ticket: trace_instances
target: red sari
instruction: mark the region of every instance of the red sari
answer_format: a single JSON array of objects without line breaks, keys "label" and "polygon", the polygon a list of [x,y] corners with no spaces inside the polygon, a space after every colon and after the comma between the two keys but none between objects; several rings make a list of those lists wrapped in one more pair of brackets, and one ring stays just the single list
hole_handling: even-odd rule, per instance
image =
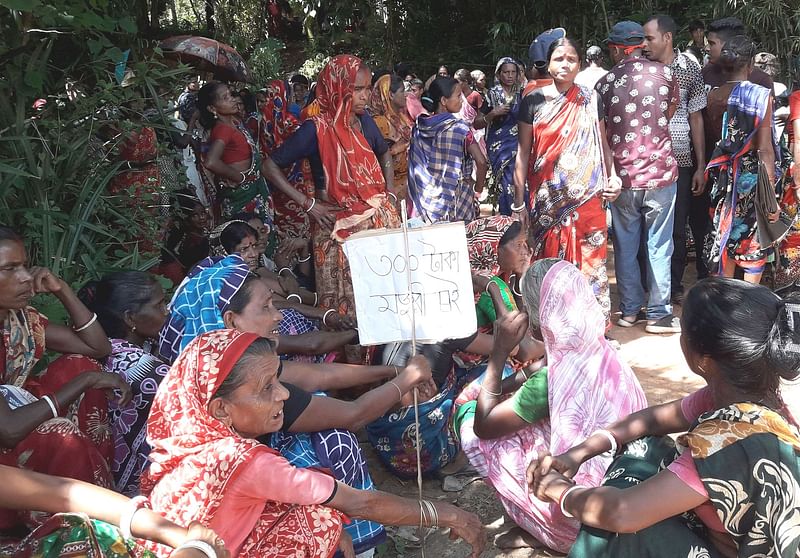
[{"label": "red sari", "polygon": [[529,188],[530,230],[534,260],[549,258],[560,258],[575,264],[588,281],[607,319],[610,312],[610,299],[606,266],[607,248],[607,234],[606,213],[600,198],[605,182],[595,94],[578,86],[573,87],[553,100],[545,100],[535,113],[532,128],[533,137],[528,179]]},{"label": "red sari", "polygon": [[[243,465],[263,453],[278,453],[254,439],[242,438],[208,412],[208,403],[246,349],[259,337],[254,334],[228,330],[217,330],[197,337],[184,349],[161,384],[152,407],[148,424],[148,441],[151,446],[151,466],[141,479],[142,492],[149,496],[152,508],[174,522],[185,525],[194,520],[210,525],[219,511],[227,489],[235,480]],[[337,550],[341,532],[342,518],[338,512],[316,505],[299,505],[265,500],[263,510],[258,518],[230,518],[241,522],[253,520],[249,535],[239,550],[238,557],[305,558],[328,558]],[[172,550],[149,542],[149,547],[161,556],[168,556]]]},{"label": "red sari", "polygon": [[[65,416],[45,421],[13,448],[0,449],[0,464],[35,471],[40,473],[77,479],[108,488],[114,488],[108,463],[114,454],[105,394],[98,390],[90,390],[61,413]],[[73,378],[86,371],[100,370],[99,363],[86,357],[75,355],[64,355],[50,364],[46,372],[37,377],[30,377],[31,371],[44,352],[47,319],[31,306],[23,310],[10,311],[3,325],[3,342],[0,348],[0,394],[12,409],[32,403],[44,394],[52,394]],[[23,524],[29,527],[36,527],[48,515],[0,509],[0,529],[10,529]]]}]

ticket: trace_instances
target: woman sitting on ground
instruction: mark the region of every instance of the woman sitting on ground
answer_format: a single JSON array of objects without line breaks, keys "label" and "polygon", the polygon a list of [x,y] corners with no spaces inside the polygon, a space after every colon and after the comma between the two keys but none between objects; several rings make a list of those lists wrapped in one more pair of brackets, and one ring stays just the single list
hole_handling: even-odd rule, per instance
[{"label": "woman sitting on ground", "polygon": [[[215,246],[214,250],[218,257],[213,261],[219,261],[219,255],[238,254],[246,262],[251,273],[255,272],[275,296],[275,301],[284,315],[279,331],[279,350],[282,355],[292,355],[285,358],[322,362],[327,355],[357,340],[357,333],[354,320],[343,316],[332,310],[325,310],[315,306],[316,295],[300,287],[288,268],[282,268],[280,275],[257,269],[258,237],[254,229],[244,222],[231,221],[217,228],[212,234],[212,242]],[[209,261],[207,260],[198,264],[190,276],[199,269],[208,267]],[[319,323],[333,331],[320,331]]]},{"label": "woman sitting on ground", "polygon": [[[567,551],[577,535],[577,525],[560,514],[557,509],[530,496],[526,490],[526,468],[533,454],[567,449],[576,437],[580,438],[646,406],[646,399],[636,376],[604,338],[605,318],[588,283],[574,264],[554,259],[536,261],[525,274],[521,283],[523,302],[528,314],[506,311],[505,305],[498,305],[500,317],[495,327],[495,344],[471,418],[461,407],[457,419],[463,448],[471,463],[497,491],[507,512],[520,528],[499,539],[497,545],[503,548],[544,545],[561,552]],[[529,376],[513,394],[500,379],[510,350],[527,334],[529,319],[531,334],[544,341],[548,366]],[[591,486],[598,486],[611,459],[601,457],[590,462],[581,471],[581,482]]]},{"label": "woman sitting on ground", "polygon": [[[349,517],[396,525],[418,525],[450,527],[453,538],[461,537],[472,546],[472,558],[478,558],[484,543],[484,532],[478,517],[446,503],[418,502],[380,492],[356,490],[319,471],[293,468],[286,460],[255,439],[279,430],[284,422],[284,405],[290,394],[278,378],[280,362],[270,341],[255,334],[223,330],[200,335],[180,355],[158,393],[148,425],[152,464],[141,486],[149,496],[154,510],[175,522],[201,521],[217,531],[233,554],[244,558],[258,556],[328,558],[339,544],[344,512]],[[354,554],[346,539],[341,544],[346,557]]]},{"label": "woman sitting on ground", "polygon": [[[124,404],[130,399],[130,389],[118,376],[105,373],[93,358],[104,358],[110,351],[110,344],[95,316],[82,304],[69,286],[46,268],[29,268],[23,240],[10,228],[0,225],[0,317],[4,323],[0,361],[0,464],[79,479],[107,487],[113,486],[108,464],[114,454],[108,421],[108,405],[105,392],[117,391],[116,397]],[[32,295],[49,292],[62,303],[75,328],[50,322],[29,304]],[[22,523],[35,524],[33,518],[3,509],[0,513],[0,529],[12,529]],[[68,354],[52,362],[42,374],[34,377],[31,372],[46,350]]]},{"label": "woman sitting on ground", "polygon": [[[421,384],[422,397],[429,398],[436,392],[427,383],[430,379],[430,369],[417,359],[402,371],[395,367],[372,367],[337,364],[322,365],[287,361],[282,364],[281,377],[292,394],[284,407],[283,426],[268,440],[271,447],[281,451],[294,465],[306,467],[323,467],[331,469],[338,480],[363,490],[373,487],[358,441],[352,433],[383,414],[403,397],[406,405],[412,395],[412,388]],[[182,286],[172,302],[172,314],[161,335],[160,353],[172,362],[198,334],[219,329],[229,328],[273,338],[283,316],[272,305],[272,293],[263,281],[251,275],[239,256],[233,255],[201,270]],[[372,548],[386,536],[380,526],[369,522],[355,521],[347,527],[359,552]],[[344,401],[318,394],[312,397],[310,393],[369,384],[391,378],[391,382],[368,392],[355,401]]]},{"label": "woman sitting on ground", "polygon": [[[470,125],[454,115],[460,111],[462,104],[462,93],[458,82],[451,78],[435,78],[426,94],[432,105],[433,116],[419,116],[413,129],[408,158],[408,193],[414,204],[414,213],[428,223],[463,221],[468,222],[476,218],[476,195],[484,189],[487,167],[486,158],[470,132]],[[472,175],[473,163],[476,178],[473,184]]]},{"label": "woman sitting on ground", "polygon": [[82,300],[97,316],[111,343],[112,351],[105,363],[107,371],[118,374],[132,389],[132,400],[126,405],[110,404],[111,422],[115,448],[112,470],[116,490],[128,496],[139,494],[139,479],[148,463],[149,448],[145,439],[147,418],[157,389],[170,366],[152,353],[152,342],[156,341],[168,315],[163,288],[153,276],[143,272],[131,271],[113,273],[84,287],[79,294]]},{"label": "woman sitting on ground", "polygon": [[176,549],[169,553],[170,558],[207,558],[212,554],[201,549],[210,550],[219,558],[229,558],[230,554],[218,535],[198,522],[190,522],[188,528],[181,527],[143,506],[142,499],[130,499],[110,490],[72,479],[50,476],[0,465],[0,473],[4,481],[0,486],[0,506],[10,509],[23,510],[33,509],[55,514],[18,544],[9,549],[2,548],[4,555],[23,557],[71,558],[77,555],[97,557],[131,558],[149,555],[138,544],[138,540],[149,540]]},{"label": "woman sitting on ground", "polygon": [[[527,469],[532,493],[584,525],[569,556],[600,558],[699,556],[725,557],[754,556],[796,557],[800,548],[800,532],[797,528],[797,511],[800,507],[800,434],[779,393],[780,380],[796,379],[800,370],[800,306],[797,299],[783,300],[767,288],[732,279],[714,278],[699,281],[688,293],[683,306],[681,346],[689,368],[709,384],[685,398],[639,411],[590,436],[568,451],[539,456]],[[573,479],[588,459],[607,453],[620,455],[609,465],[606,483],[600,488],[583,487]],[[668,434],[689,431],[678,438],[677,449]],[[694,511],[691,518],[684,513]]]}]

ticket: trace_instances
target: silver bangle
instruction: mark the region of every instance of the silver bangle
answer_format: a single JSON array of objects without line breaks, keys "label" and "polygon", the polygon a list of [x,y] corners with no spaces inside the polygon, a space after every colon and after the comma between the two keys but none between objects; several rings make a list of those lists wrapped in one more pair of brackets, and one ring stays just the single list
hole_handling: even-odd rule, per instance
[{"label": "silver bangle", "polygon": [[387,191],[387,194],[393,198],[395,202],[399,199],[398,198],[397,195],[392,192]]},{"label": "silver bangle", "polygon": [[87,323],[82,326],[78,328],[74,328],[74,332],[77,333],[81,332],[85,330],[95,323],[97,320],[97,314],[95,313],[94,312],[92,317]]},{"label": "silver bangle", "polygon": [[327,317],[330,313],[334,313],[337,311],[333,309],[328,309],[324,314],[322,320],[322,322],[324,326],[328,326],[327,322],[326,321]]},{"label": "silver bangle", "polygon": [[402,401],[403,393],[400,387],[392,380],[391,380],[387,383],[393,385],[397,390],[399,394],[400,398]]},{"label": "silver bangle", "polygon": [[131,531],[132,522],[135,515],[148,501],[145,496],[138,496],[131,499],[121,514],[119,527],[121,534],[124,539],[129,539],[133,538]]},{"label": "silver bangle", "polygon": [[298,258],[297,262],[299,263],[303,263],[308,262],[311,258],[311,254],[310,254],[305,258],[301,258],[303,259]]},{"label": "silver bangle", "polygon": [[181,550],[188,549],[194,549],[199,551],[203,553],[208,558],[217,558],[217,554],[213,546],[204,541],[200,540],[191,540],[185,542],[178,547],[173,550],[173,553]]},{"label": "silver bangle", "polygon": [[518,212],[524,210],[525,208],[526,207],[524,202],[518,206],[511,204],[510,208],[512,211],[513,212]]},{"label": "silver bangle", "polygon": [[59,414],[57,409],[50,395],[43,395],[40,400],[44,400],[47,403],[50,408],[53,415],[53,418],[58,418]]},{"label": "silver bangle", "polygon": [[568,512],[566,510],[564,506],[567,496],[572,492],[578,489],[582,489],[586,487],[584,487],[579,485],[575,485],[565,490],[566,491],[560,496],[559,506],[562,513],[565,517],[570,518],[574,518],[574,516]]},{"label": "silver bangle", "polygon": [[313,306],[316,307],[318,303],[318,296],[317,292],[314,292],[314,301]]},{"label": "silver bangle", "polygon": [[605,436],[609,440],[611,447],[609,451],[603,453],[610,453],[612,457],[617,454],[618,448],[618,444],[615,437],[608,430],[604,429],[600,429],[593,432],[590,437],[596,435],[600,435]]},{"label": "silver bangle", "polygon": [[305,210],[306,213],[309,213],[314,207],[316,203],[316,198],[310,198],[311,200],[311,202],[310,206],[306,209]]},{"label": "silver bangle", "polygon": [[277,274],[280,276],[281,276],[284,271],[288,271],[290,274],[290,275],[294,276],[294,274],[291,268],[289,267],[284,267],[280,269]]},{"label": "silver bangle", "polygon": [[286,300],[289,301],[293,298],[291,297],[296,297],[298,302],[298,303],[302,304],[302,299],[299,294],[293,293],[286,297]]}]

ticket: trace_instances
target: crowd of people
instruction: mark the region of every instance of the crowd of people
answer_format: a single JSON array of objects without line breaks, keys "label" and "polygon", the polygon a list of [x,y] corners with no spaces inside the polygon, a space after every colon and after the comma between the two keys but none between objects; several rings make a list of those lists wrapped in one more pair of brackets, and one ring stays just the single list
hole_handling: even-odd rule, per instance
[{"label": "crowd of people", "polygon": [[[386,538],[385,525],[448,528],[479,556],[487,541],[476,514],[444,502],[403,498],[376,490],[357,434],[363,431],[384,467],[400,479],[435,474],[462,455],[494,491],[520,532],[496,544],[545,546],[573,557],[800,556],[800,430],[780,387],[800,374],[800,228],[797,213],[800,178],[790,161],[800,161],[800,60],[793,69],[798,91],[774,89],[775,57],[762,56],[735,17],[688,25],[692,39],[683,51],[677,48],[678,25],[670,16],[652,16],[643,25],[625,20],[611,27],[605,46],[613,67],[604,69],[604,48],[583,48],[564,28],[546,30],[532,42],[525,62],[503,56],[492,75],[442,66],[424,82],[407,63],[375,72],[353,55],[335,55],[314,80],[299,74],[252,92],[217,81],[190,82],[179,96],[171,145],[180,149],[183,166],[162,167],[155,128],[145,126],[129,135],[118,154],[124,165],[109,188],[129,204],[151,201],[140,233],[143,249],[162,247],[161,263],[150,271],[113,271],[75,290],[46,268],[29,266],[22,234],[0,225],[0,317],[4,321],[0,413],[0,519],[3,549],[16,556],[320,557],[370,557]],[[398,228],[405,218],[423,224],[464,222],[478,327],[470,337],[417,346],[409,342],[360,347],[352,280],[343,242],[360,231]],[[638,379],[608,336],[612,323],[656,334],[678,333],[686,365],[708,385],[683,399],[649,407]],[[53,322],[29,304],[36,294],[52,294],[63,307],[70,325]],[[621,307],[612,309],[606,263],[610,235]],[[161,191],[179,170],[186,175],[165,219]],[[698,280],[693,286],[684,276],[693,246]],[[492,216],[480,208],[489,188],[496,203]]]}]

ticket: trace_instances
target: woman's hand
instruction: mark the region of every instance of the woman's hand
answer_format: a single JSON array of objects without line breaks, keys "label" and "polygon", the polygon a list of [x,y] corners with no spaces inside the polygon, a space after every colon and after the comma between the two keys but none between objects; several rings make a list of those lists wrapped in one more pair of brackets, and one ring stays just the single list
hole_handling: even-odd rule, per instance
[{"label": "woman's hand", "polygon": [[408,362],[405,368],[401,373],[400,376],[407,378],[412,387],[430,381],[432,377],[431,367],[427,359],[421,355],[416,355]]},{"label": "woman's hand", "polygon": [[573,478],[582,463],[582,461],[570,453],[571,450],[555,457],[547,453],[540,455],[529,464],[526,473],[526,479],[531,491],[534,492],[534,488],[539,482],[544,477],[553,471],[557,472],[569,479]]},{"label": "woman's hand", "polygon": [[565,490],[569,489],[574,483],[566,477],[557,471],[553,470],[543,476],[537,478],[532,491],[537,498],[543,501],[557,503],[560,499]]},{"label": "woman's hand", "polygon": [[[198,522],[194,521],[188,525],[187,535],[183,543],[191,541],[202,541],[207,543],[213,547],[218,558],[230,558],[230,552],[226,549],[224,541],[212,530],[204,526]],[[172,553],[169,558],[206,558],[204,553],[195,549],[184,549]]]},{"label": "woman's hand", "polygon": [[328,228],[332,228],[336,219],[336,213],[340,209],[327,204],[319,200],[306,212],[318,223],[322,226]]},{"label": "woman's hand", "polygon": [[603,200],[610,202],[612,202],[618,198],[621,192],[622,186],[622,182],[619,176],[615,175],[611,175],[606,182],[606,185],[603,191],[602,196]]},{"label": "woman's hand", "polygon": [[278,275],[278,283],[280,287],[283,291],[283,293],[278,293],[285,297],[291,294],[299,294],[300,288],[298,283],[296,279],[293,275],[290,274],[286,275]]},{"label": "woman's hand", "polygon": [[486,288],[490,281],[491,277],[483,275],[472,273],[473,292],[478,293],[484,292]]},{"label": "woman's hand", "polygon": [[330,313],[326,320],[326,324],[330,329],[342,331],[347,330],[356,329],[356,321],[354,318],[336,313]]},{"label": "woman's hand", "polygon": [[494,324],[494,341],[493,352],[500,354],[509,355],[517,346],[524,336],[527,331],[529,323],[527,314],[519,311],[512,311],[501,315],[500,314]]},{"label": "woman's hand", "polygon": [[488,116],[490,117],[490,121],[493,121],[494,119],[508,115],[511,109],[511,105],[505,103],[498,106],[491,110]]},{"label": "woman's hand", "polygon": [[774,223],[778,221],[780,217],[781,212],[780,209],[775,212],[771,213],[768,215],[768,219],[770,223]]},{"label": "woman's hand", "polygon": [[29,269],[32,276],[33,287],[35,294],[47,293],[56,294],[60,292],[66,285],[64,282],[48,269],[43,267],[33,267]]},{"label": "woman's hand", "polygon": [[276,248],[274,260],[279,269],[285,267],[291,267],[293,256],[307,247],[307,241],[303,239],[286,237],[280,240]]},{"label": "woman's hand", "polygon": [[[85,372],[88,376],[88,384],[87,389],[97,389],[107,391],[107,396],[110,400],[117,399],[117,403],[121,406],[127,405],[131,400],[132,394],[130,386],[116,373],[106,372]],[[120,392],[119,396],[114,392]]]},{"label": "woman's hand", "polygon": [[470,558],[478,558],[484,549],[486,541],[485,531],[482,523],[478,516],[449,504],[441,503],[437,503],[437,505],[447,509],[455,510],[455,520],[452,524],[448,525],[451,529],[450,540],[462,539],[471,546],[472,550]]}]

